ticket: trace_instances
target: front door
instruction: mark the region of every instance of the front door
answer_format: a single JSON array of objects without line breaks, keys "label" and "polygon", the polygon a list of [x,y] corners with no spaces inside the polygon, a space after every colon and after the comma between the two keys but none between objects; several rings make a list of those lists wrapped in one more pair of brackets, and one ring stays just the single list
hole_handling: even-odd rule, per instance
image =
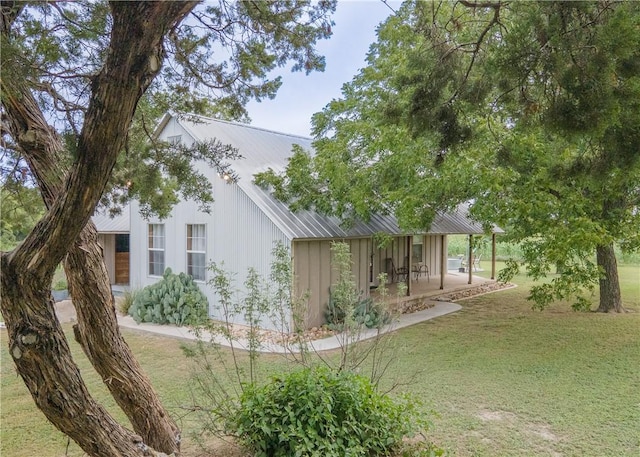
[{"label": "front door", "polygon": [[115,234],[115,284],[129,284],[129,234]]}]

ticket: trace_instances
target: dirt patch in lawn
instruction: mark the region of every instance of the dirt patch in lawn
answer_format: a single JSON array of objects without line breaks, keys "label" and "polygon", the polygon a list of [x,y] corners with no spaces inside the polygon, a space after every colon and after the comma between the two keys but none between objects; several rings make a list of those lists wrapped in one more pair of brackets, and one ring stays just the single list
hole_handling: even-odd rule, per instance
[{"label": "dirt patch in lawn", "polygon": [[197,444],[188,440],[185,441],[181,454],[185,457],[249,457],[250,454],[240,446],[236,444],[231,440],[227,440],[216,437],[210,437],[205,440],[205,443]]},{"label": "dirt patch in lawn", "polygon": [[548,424],[529,421],[527,418],[512,412],[500,410],[485,410],[478,411],[477,415],[486,426],[486,430],[480,434],[486,436],[492,436],[497,429],[506,430],[510,433],[517,433],[522,435],[522,439],[527,443],[527,448],[534,449],[538,452],[553,456],[560,455],[553,447],[555,443],[559,442],[560,438],[552,431],[552,427]]}]

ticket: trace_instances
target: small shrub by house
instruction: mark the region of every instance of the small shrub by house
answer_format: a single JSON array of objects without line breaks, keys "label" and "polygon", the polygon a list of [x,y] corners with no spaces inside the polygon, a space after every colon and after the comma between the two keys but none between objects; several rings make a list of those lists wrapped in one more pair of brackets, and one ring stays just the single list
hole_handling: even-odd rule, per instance
[{"label": "small shrub by house", "polygon": [[183,325],[195,325],[200,324],[208,317],[208,301],[191,276],[184,273],[174,274],[168,267],[164,273],[161,281],[146,287],[136,294],[133,303],[128,312],[137,323],[145,322],[149,323]]}]

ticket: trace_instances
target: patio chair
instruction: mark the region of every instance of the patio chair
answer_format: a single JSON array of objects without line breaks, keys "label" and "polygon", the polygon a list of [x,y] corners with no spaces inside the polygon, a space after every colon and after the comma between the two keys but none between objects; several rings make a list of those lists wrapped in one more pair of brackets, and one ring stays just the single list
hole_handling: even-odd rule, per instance
[{"label": "patio chair", "polygon": [[429,270],[428,266],[422,263],[417,263],[412,266],[412,272],[414,273],[414,277],[416,281],[421,277],[423,273],[425,273],[427,277],[428,282],[430,282],[430,277]]},{"label": "patio chair", "polygon": [[387,261],[390,267],[391,271],[391,281],[394,282],[406,281],[407,276],[409,273],[408,267],[396,267],[394,262],[392,258],[388,258]]},{"label": "patio chair", "polygon": [[481,255],[477,255],[479,256],[473,258],[473,271],[479,271],[480,267],[480,265]]}]

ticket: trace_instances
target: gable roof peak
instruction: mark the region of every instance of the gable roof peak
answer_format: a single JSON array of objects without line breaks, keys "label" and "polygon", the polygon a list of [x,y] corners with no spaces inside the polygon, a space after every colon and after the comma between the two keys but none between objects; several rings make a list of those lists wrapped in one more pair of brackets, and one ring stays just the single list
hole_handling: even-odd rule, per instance
[{"label": "gable roof peak", "polygon": [[249,124],[235,121],[231,121],[192,113],[180,113],[168,112],[169,115],[176,118],[179,122],[184,121],[192,123],[198,123],[198,121],[202,121],[202,123],[218,123],[259,131],[270,134],[274,134],[308,141],[313,139],[311,137],[283,132],[256,126]]}]

